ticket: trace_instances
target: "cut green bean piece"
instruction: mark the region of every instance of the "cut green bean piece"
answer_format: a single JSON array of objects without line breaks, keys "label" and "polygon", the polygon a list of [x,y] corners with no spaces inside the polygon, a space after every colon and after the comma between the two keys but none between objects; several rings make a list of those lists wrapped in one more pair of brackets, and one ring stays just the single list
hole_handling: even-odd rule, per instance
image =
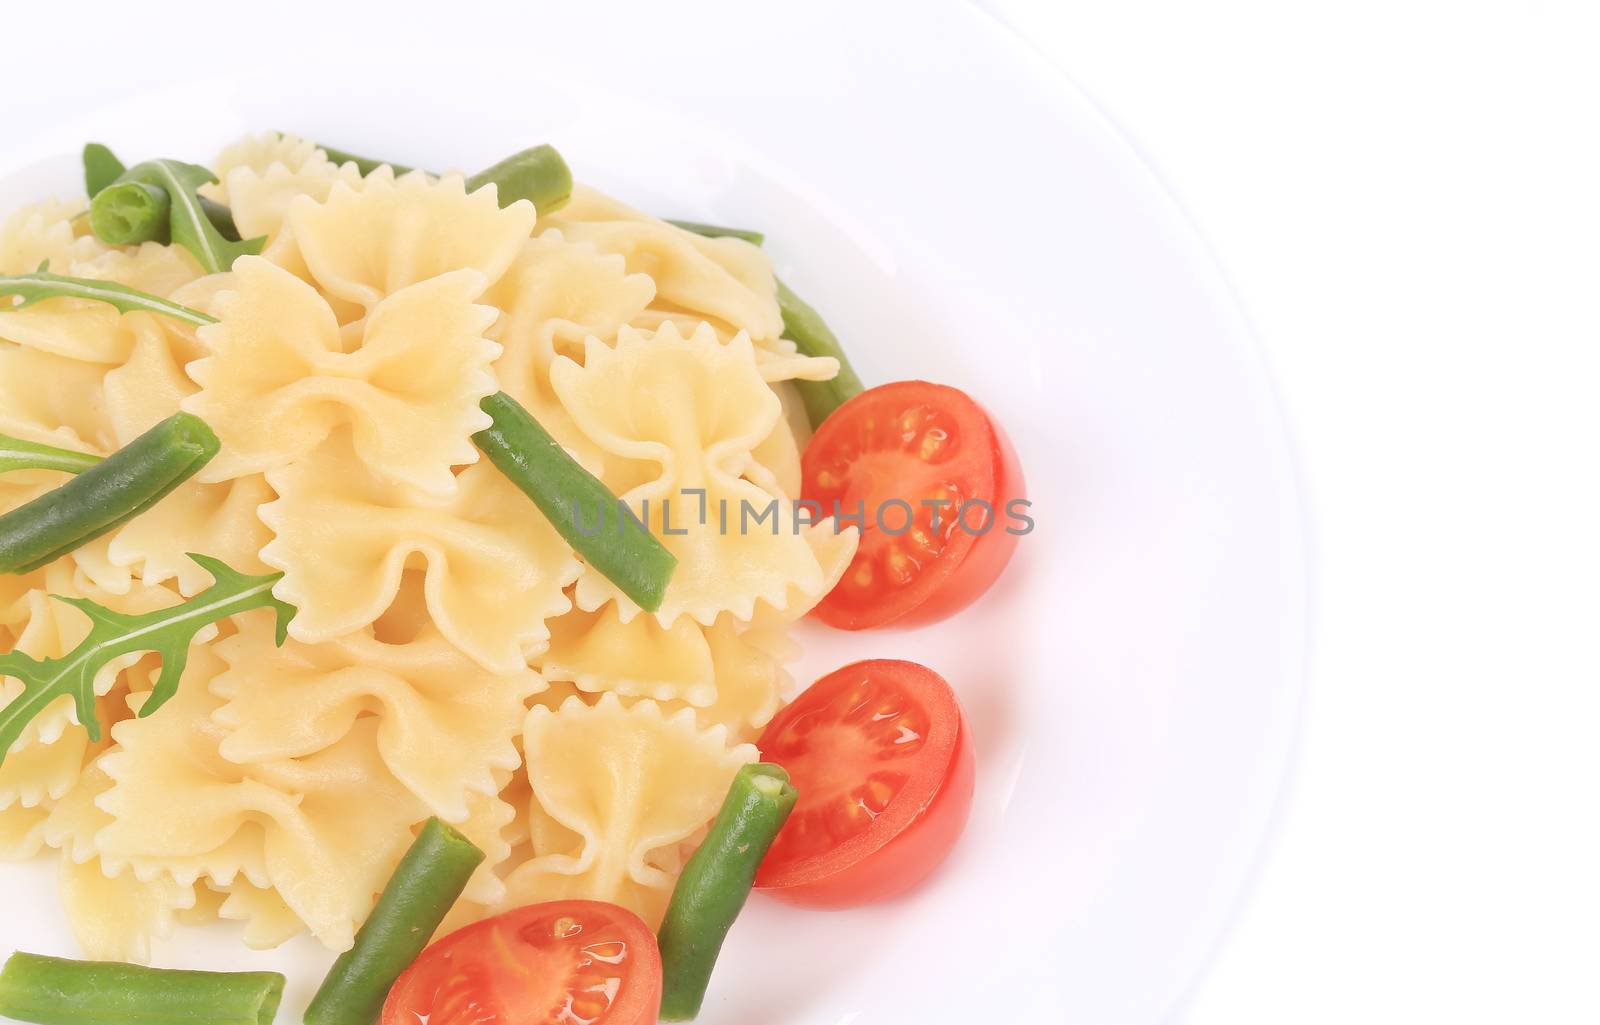
[{"label": "cut green bean piece", "polygon": [[354,163],[362,176],[369,175],[381,166],[390,166],[396,177],[412,172],[415,168],[382,160],[377,160],[361,156],[320,143],[314,144],[325,153],[328,158],[336,164]]},{"label": "cut green bean piece", "polygon": [[[227,271],[239,256],[259,254],[266,238],[239,241],[230,213],[223,217],[221,208],[199,196],[198,188],[217,181],[216,176],[205,167],[160,158],[135,165],[95,196],[91,203],[90,225],[102,240],[114,244],[135,244],[147,241],[168,242],[185,247],[207,273]],[[156,218],[156,208],[166,209],[164,219]],[[165,224],[165,233],[156,230],[160,224]],[[212,218],[221,219],[221,227]]]},{"label": "cut green bean piece", "polygon": [[[135,182],[108,183],[97,189],[89,211],[90,227],[102,241],[115,245],[136,245],[146,242],[171,243],[171,208],[169,192],[160,186]],[[225,242],[239,243],[240,235],[229,208],[203,196],[196,196],[199,212]]]},{"label": "cut green bean piece", "polygon": [[568,202],[573,188],[573,178],[569,167],[556,149],[548,145],[540,145],[516,153],[466,179],[467,192],[472,192],[488,184],[496,184],[499,204],[504,207],[521,199],[529,200],[541,216],[556,209]]},{"label": "cut green bean piece", "polygon": [[811,381],[797,380],[792,382],[800,395],[813,428],[818,427],[839,406],[864,390],[864,386],[848,360],[837,338],[816,310],[801,299],[781,279],[777,281],[778,299],[785,329],[784,336],[795,343],[799,353],[809,356],[833,357],[839,361],[839,373],[828,381]]},{"label": "cut green bean piece", "polygon": [[678,560],[625,508],[616,496],[566,452],[527,411],[503,391],[484,399],[480,405],[494,420],[492,427],[473,436],[476,444],[505,475],[528,496],[574,550],[645,611],[658,611]]},{"label": "cut green bean piece", "polygon": [[110,149],[102,144],[92,142],[85,145],[82,155],[86,193],[91,199],[125,172],[126,168]]},{"label": "cut green bean piece", "polygon": [[267,972],[231,973],[165,970],[120,963],[77,961],[17,952],[9,958],[0,974],[0,1015],[40,1025],[271,1025],[281,1000],[286,980],[282,974]]},{"label": "cut green bean piece", "polygon": [[171,207],[169,194],[164,188],[137,181],[120,181],[105,186],[98,190],[90,206],[90,225],[96,236],[104,242],[114,245],[135,245],[152,241],[164,244],[170,242],[170,225]]},{"label": "cut green bean piece", "polygon": [[352,948],[339,956],[305,1013],[305,1025],[371,1025],[378,1017],[388,992],[401,973],[416,961],[486,855],[463,835],[437,818],[430,818],[382,891],[377,905],[359,931]]},{"label": "cut green bean piece", "polygon": [[710,238],[727,237],[738,238],[758,246],[763,246],[765,238],[763,233],[752,230],[721,226],[684,220],[668,219],[667,223],[701,236]]},{"label": "cut green bean piece", "polygon": [[105,534],[150,508],[204,466],[217,453],[220,442],[201,419],[181,412],[160,423],[99,463],[57,488],[0,517],[0,574],[21,574],[37,569]]},{"label": "cut green bean piece", "polygon": [[146,312],[165,316],[198,326],[216,322],[214,317],[159,297],[111,281],[55,275],[43,267],[31,274],[0,276],[0,297],[16,297],[11,304],[0,303],[0,312],[20,309],[48,299],[66,297],[107,303],[123,313]]},{"label": "cut green bean piece", "polygon": [[[468,192],[473,192],[488,184],[496,184],[499,203],[503,208],[521,199],[528,199],[541,214],[557,209],[571,196],[573,181],[570,169],[556,149],[548,145],[540,145],[518,152],[467,178],[465,184]],[[390,166],[396,176],[408,173],[414,168],[359,156],[318,143],[319,147],[336,163],[354,163],[364,177],[381,166]],[[424,172],[437,177],[433,172]]]},{"label": "cut green bean piece", "polygon": [[688,1021],[698,1014],[723,941],[747,900],[760,864],[793,808],[798,795],[785,770],[774,764],[760,763],[741,767],[707,836],[686,865],[676,885],[658,937],[663,967],[663,995],[659,1017],[664,1021]]},{"label": "cut green bean piece", "polygon": [[100,456],[59,448],[0,434],[0,473],[26,469],[38,469],[59,471],[76,474],[88,469],[101,461]]}]

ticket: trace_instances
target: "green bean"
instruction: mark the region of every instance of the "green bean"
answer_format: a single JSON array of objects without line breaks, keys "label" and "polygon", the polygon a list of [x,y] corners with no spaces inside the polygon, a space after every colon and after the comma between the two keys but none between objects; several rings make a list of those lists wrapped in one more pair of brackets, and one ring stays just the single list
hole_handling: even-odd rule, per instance
[{"label": "green bean", "polygon": [[466,179],[466,188],[470,193],[490,183],[497,185],[499,203],[503,208],[520,199],[528,199],[541,216],[558,208],[567,202],[572,192],[573,180],[570,169],[556,149],[548,145],[540,145],[516,153]]},{"label": "green bean", "polygon": [[0,517],[0,574],[18,574],[32,571],[78,548],[144,512],[203,467],[218,451],[219,441],[205,422],[187,413],[178,413],[147,431],[122,448],[68,482]]},{"label": "green bean", "polygon": [[752,230],[721,226],[683,220],[667,219],[667,223],[698,235],[711,238],[726,237],[738,238],[758,246],[764,245],[765,237],[763,233]]},{"label": "green bean", "polygon": [[62,471],[76,474],[99,463],[101,458],[94,455],[45,445],[0,434],[0,473],[23,469],[41,469]]},{"label": "green bean", "polygon": [[784,336],[793,341],[801,355],[831,357],[839,361],[839,373],[828,381],[794,381],[813,427],[818,427],[839,406],[864,390],[864,386],[848,360],[837,338],[814,308],[802,300],[781,279],[777,281],[778,299],[785,329]]},{"label": "green bean", "polygon": [[381,166],[389,165],[396,177],[409,173],[414,169],[408,166],[359,156],[321,143],[314,144],[325,153],[328,158],[336,164],[354,163],[362,176],[369,175]]},{"label": "green bean", "polygon": [[110,149],[102,144],[92,142],[85,145],[82,155],[86,192],[91,199],[125,172],[126,168]]},{"label": "green bean", "polygon": [[[502,391],[483,400],[480,406],[495,420],[492,427],[474,436],[475,443],[506,476],[531,499],[566,541],[589,563],[647,612],[658,610],[678,560],[636,519],[631,530],[624,520],[621,503],[603,484],[580,465],[513,399]],[[585,510],[595,510],[597,522],[593,530],[579,524]],[[619,521],[615,530],[604,529],[608,509],[617,511]]]},{"label": "green bean", "polygon": [[75,961],[18,952],[11,956],[0,973],[0,1015],[42,1025],[272,1025],[286,981],[283,975],[270,972],[230,973],[164,970],[120,963]]},{"label": "green bean", "polygon": [[[91,227],[97,237],[111,245],[134,245],[151,241],[170,245],[170,196],[162,186],[130,181],[103,184],[94,194],[89,213]],[[205,197],[199,197],[199,206],[202,213],[227,241],[238,242],[240,236],[230,208]]]},{"label": "green bean", "polygon": [[[571,172],[559,152],[549,145],[541,145],[520,151],[467,178],[466,190],[473,193],[487,184],[496,184],[499,204],[504,207],[521,199],[528,199],[541,214],[557,209],[569,199],[573,184]],[[354,163],[364,177],[383,165],[390,166],[397,177],[415,169],[404,165],[362,157],[318,143],[318,147],[335,163]]]},{"label": "green bean", "polygon": [[136,181],[124,181],[105,185],[97,191],[90,205],[90,225],[97,237],[111,245],[135,245],[150,241],[170,243],[170,195],[159,186]]},{"label": "green bean", "polygon": [[762,860],[791,812],[798,795],[785,770],[776,765],[764,763],[742,766],[708,835],[686,865],[674,889],[659,935],[664,987],[660,1015],[662,1021],[688,1021],[698,1014],[717,958],[727,934],[745,904]]},{"label": "green bean", "polygon": [[429,819],[385,886],[375,908],[356,935],[353,947],[339,956],[304,1015],[305,1025],[369,1025],[377,1019],[394,980],[420,955],[486,855],[456,830],[436,818]]}]

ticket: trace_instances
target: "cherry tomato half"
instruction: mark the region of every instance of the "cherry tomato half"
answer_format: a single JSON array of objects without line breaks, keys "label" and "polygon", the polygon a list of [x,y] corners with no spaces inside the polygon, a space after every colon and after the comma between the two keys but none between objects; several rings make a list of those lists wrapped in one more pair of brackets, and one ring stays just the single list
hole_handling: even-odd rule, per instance
[{"label": "cherry tomato half", "polygon": [[1021,524],[1015,503],[1025,498],[1025,484],[1014,449],[998,423],[964,391],[923,381],[901,381],[866,390],[839,407],[822,423],[804,451],[802,498],[820,503],[824,515],[864,513],[859,551],[837,586],[814,610],[821,621],[842,629],[927,623],[952,615],[984,593],[1001,573],[1015,550]]},{"label": "cherry tomato half", "polygon": [[662,968],[655,937],[642,920],[622,907],[596,901],[568,900],[531,905],[460,929],[433,943],[395,983],[384,1006],[381,1025],[570,1025],[653,1025],[657,1019],[662,987]]},{"label": "cherry tomato half", "polygon": [[798,803],[760,868],[755,884],[781,900],[812,907],[850,907],[897,895],[918,885],[946,858],[969,818],[974,787],[975,761],[966,719],[949,684],[931,669],[909,661],[871,660],[851,664],[821,679],[775,717],[757,744],[764,758],[784,766],[800,792]]}]

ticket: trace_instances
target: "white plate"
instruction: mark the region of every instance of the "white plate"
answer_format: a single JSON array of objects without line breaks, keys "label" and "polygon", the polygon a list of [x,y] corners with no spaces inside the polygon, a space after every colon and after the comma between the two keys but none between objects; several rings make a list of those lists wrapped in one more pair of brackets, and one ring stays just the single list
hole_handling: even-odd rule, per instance
[{"label": "white plate", "polygon": [[[408,22],[395,4],[221,5],[197,21],[140,10],[164,35],[131,59],[126,33],[75,33],[70,48],[39,47],[31,80],[61,79],[71,100],[8,111],[12,195],[74,186],[76,148],[92,137],[131,157],[174,155],[200,160],[240,133],[276,126],[411,164],[474,167],[536,140],[557,143],[579,175],[657,213],[764,228],[781,273],[829,317],[869,382],[923,376],[963,386],[997,411],[1014,435],[1028,475],[1038,524],[997,591],[960,619],[924,631],[825,636],[808,630],[803,678],[859,656],[907,656],[937,667],[957,685],[971,715],[981,762],[975,817],[948,868],[915,896],[861,912],[810,914],[755,900],[728,944],[703,1020],[708,1025],[931,1025],[992,1019],[1132,1024],[1162,1021],[1197,977],[1225,927],[1262,843],[1293,738],[1304,641],[1304,548],[1292,463],[1272,394],[1246,327],[1201,241],[1136,154],[1079,95],[992,20],[957,2],[903,8],[853,3],[701,7],[687,23],[678,6],[486,11],[467,5]],[[252,955],[219,927],[185,933],[158,948],[162,965],[279,969],[292,979],[283,1021],[295,1019],[329,959],[309,942]],[[44,865],[0,868],[0,947],[73,953]]]}]

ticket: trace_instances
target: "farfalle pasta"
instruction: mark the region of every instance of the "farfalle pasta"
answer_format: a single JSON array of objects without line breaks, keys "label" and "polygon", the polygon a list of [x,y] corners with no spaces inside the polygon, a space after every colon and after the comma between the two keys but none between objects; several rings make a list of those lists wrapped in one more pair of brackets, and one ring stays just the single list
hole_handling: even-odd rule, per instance
[{"label": "farfalle pasta", "polygon": [[572,241],[590,243],[600,252],[621,255],[629,272],[646,275],[655,282],[656,300],[666,312],[682,312],[747,333],[755,340],[779,339],[783,327],[770,260],[760,248],[735,238],[704,238],[637,211],[597,191],[579,186],[569,203],[543,221]]},{"label": "farfalle pasta", "polygon": [[303,757],[337,744],[365,716],[377,720],[377,749],[387,769],[434,812],[449,821],[464,821],[473,795],[492,798],[501,790],[495,773],[511,773],[521,762],[512,740],[527,700],[547,686],[537,673],[525,668],[502,674],[488,672],[466,657],[433,628],[402,644],[386,644],[363,632],[316,646],[292,641],[279,648],[268,620],[254,616],[214,648],[228,667],[211,682],[211,691],[227,701],[212,717],[227,733],[218,748],[225,759],[242,764]]},{"label": "farfalle pasta", "polygon": [[361,719],[338,741],[304,758],[274,760],[240,765],[225,758],[220,750],[225,734],[211,719],[223,702],[207,686],[223,668],[220,657],[199,651],[183,688],[157,715],[121,722],[112,732],[118,747],[101,761],[113,784],[96,804],[113,818],[95,836],[102,858],[129,865],[142,878],[164,873],[190,885],[201,875],[227,885],[241,874],[256,885],[271,885],[311,932],[334,950],[347,949],[368,905],[407,846],[409,826],[426,816],[421,802],[386,770],[377,744],[377,721]]},{"label": "farfalle pasta", "polygon": [[[587,188],[512,195],[509,181],[379,167],[331,155],[311,141],[267,132],[227,147],[195,194],[222,205],[246,245],[201,259],[180,243],[107,244],[91,233],[82,200],[29,206],[0,226],[0,274],[52,273],[138,291],[144,298],[121,306],[79,291],[0,306],[0,435],[106,459],[170,418],[195,417],[217,438],[217,451],[194,475],[45,568],[0,577],[0,648],[53,668],[76,654],[89,620],[51,595],[88,600],[117,614],[199,615],[230,586],[254,588],[251,610],[201,620],[175,691],[162,688],[160,646],[95,663],[97,742],[76,719],[70,694],[56,695],[0,760],[0,859],[59,855],[62,904],[85,955],[134,962],[161,960],[161,941],[182,923],[224,920],[247,947],[272,947],[306,934],[330,950],[347,950],[403,854],[434,816],[485,852],[444,925],[448,929],[530,902],[569,897],[614,902],[658,924],[676,879],[790,688],[791,626],[838,582],[856,549],[857,532],[801,521],[803,427],[793,392],[838,373],[839,363],[788,342],[770,259],[750,242],[692,234]],[[613,582],[605,551],[577,534],[490,446],[502,400],[516,403],[559,448],[611,493],[613,523],[634,514],[672,577],[656,595]],[[0,474],[0,516],[70,481],[67,469],[26,466]],[[0,723],[24,691],[24,680],[0,677]]]},{"label": "farfalle pasta", "polygon": [[[685,338],[670,321],[651,334],[624,328],[614,348],[591,340],[582,366],[567,358],[557,358],[551,372],[554,389],[583,432],[606,455],[606,481],[678,558],[679,566],[656,617],[668,627],[682,614],[708,626],[725,612],[747,621],[755,615],[758,601],[770,609],[785,610],[793,599],[808,606],[821,597],[854,550],[831,542],[854,535],[799,522],[795,503],[741,476],[752,465],[752,451],[772,433],[782,416],[781,403],[758,372],[751,342],[742,334],[723,344],[708,325]],[[612,582],[591,571],[578,580],[577,606],[589,611],[617,601],[627,619],[637,610]]]},{"label": "farfalle pasta", "polygon": [[386,297],[434,277],[463,269],[477,272],[485,289],[504,273],[531,232],[537,216],[532,204],[522,199],[502,209],[492,188],[467,194],[463,177],[454,174],[438,180],[418,171],[397,178],[385,167],[362,179],[358,189],[338,182],[323,203],[309,195],[296,198],[291,204],[287,221],[306,265],[321,290],[370,310]]},{"label": "farfalle pasta", "polygon": [[529,783],[541,811],[577,838],[576,848],[537,851],[535,857],[512,872],[507,880],[509,904],[578,896],[611,901],[636,912],[648,922],[658,922],[670,895],[672,877],[654,862],[660,851],[673,849],[703,826],[713,816],[738,766],[757,760],[754,746],[730,744],[722,727],[701,731],[688,710],[668,718],[654,702],[646,700],[626,708],[611,694],[592,706],[571,698],[555,711],[536,706],[529,714],[524,742]]},{"label": "farfalle pasta", "polygon": [[501,350],[482,336],[497,312],[471,302],[483,290],[483,275],[471,270],[456,270],[413,284],[377,303],[356,331],[342,331],[331,309],[313,288],[264,259],[245,257],[234,266],[234,291],[220,295],[221,321],[199,332],[212,354],[189,365],[188,372],[202,387],[183,407],[213,425],[225,449],[201,477],[212,482],[275,469],[314,452],[336,428],[348,427],[355,455],[374,475],[436,495],[454,488],[451,466],[477,459],[469,437],[490,424],[477,404],[496,389],[487,368]]},{"label": "farfalle pasta", "polygon": [[460,474],[453,497],[427,501],[407,488],[375,478],[354,455],[348,439],[338,438],[323,446],[316,455],[271,472],[267,478],[280,497],[258,511],[275,536],[262,552],[262,560],[285,574],[275,591],[299,610],[289,630],[296,639],[309,643],[328,641],[371,625],[394,603],[409,564],[421,570],[426,607],[441,633],[473,660],[496,672],[511,672],[526,664],[526,654],[548,642],[547,620],[570,609],[564,590],[582,570],[567,544],[547,521],[530,513],[524,496],[492,466],[482,462]]}]

